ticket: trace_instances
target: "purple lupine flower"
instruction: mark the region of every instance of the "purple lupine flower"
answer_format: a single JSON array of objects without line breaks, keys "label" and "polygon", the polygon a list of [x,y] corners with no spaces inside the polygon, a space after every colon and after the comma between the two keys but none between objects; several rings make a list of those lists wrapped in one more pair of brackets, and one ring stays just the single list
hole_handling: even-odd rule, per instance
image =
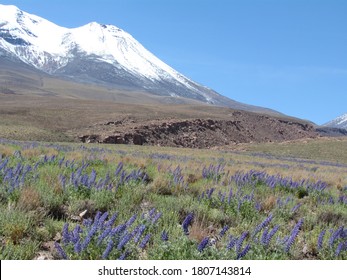
[{"label": "purple lupine flower", "polygon": [[97,245],[100,245],[105,238],[111,233],[112,228],[111,227],[107,227],[109,228],[106,228],[98,238]]},{"label": "purple lupine flower", "polygon": [[111,231],[110,235],[113,236],[117,234],[119,235],[120,234],[126,229],[126,225],[124,224],[120,224],[122,225],[119,225],[111,230]]},{"label": "purple lupine flower", "polygon": [[68,223],[65,223],[63,227],[62,234],[62,240],[64,244],[68,244],[70,241],[69,225]]},{"label": "purple lupine flower", "polygon": [[138,243],[140,239],[146,228],[146,226],[144,225],[140,225],[137,232],[135,237],[134,240],[135,243]]},{"label": "purple lupine flower", "polygon": [[139,246],[141,249],[144,249],[149,241],[151,237],[151,234],[147,234],[142,240]]},{"label": "purple lupine flower", "polygon": [[152,219],[155,213],[156,209],[157,208],[153,208],[148,212],[148,216],[151,218],[149,219]]},{"label": "purple lupine flower", "polygon": [[223,203],[224,203],[225,197],[226,197],[226,193],[221,193],[219,197],[220,197],[220,202]]},{"label": "purple lupine flower", "polygon": [[126,227],[129,228],[135,221],[137,217],[137,214],[134,214],[126,223]]},{"label": "purple lupine flower", "polygon": [[156,224],[159,219],[162,215],[162,214],[160,211],[159,214],[158,212],[152,220],[152,224]]},{"label": "purple lupine flower", "polygon": [[82,250],[82,251],[86,249],[90,242],[92,238],[96,232],[98,228],[95,226],[93,226],[90,231],[89,231],[87,236],[81,246]]},{"label": "purple lupine flower", "polygon": [[94,222],[93,225],[96,226],[99,224],[99,220],[102,214],[100,211],[98,211],[95,216],[94,218]]},{"label": "purple lupine flower", "polygon": [[301,206],[303,204],[299,203],[295,205],[291,210],[292,213],[296,212]]},{"label": "purple lupine flower", "polygon": [[116,170],[114,175],[115,175],[116,178],[122,170],[123,168],[123,164],[124,163],[120,162],[119,163]]},{"label": "purple lupine flower", "polygon": [[317,243],[317,246],[318,250],[322,249],[323,245],[323,241],[326,231],[327,230],[322,230],[320,234],[319,235]]},{"label": "purple lupine flower", "polygon": [[127,250],[117,259],[120,260],[125,260],[130,253],[131,252]]},{"label": "purple lupine flower", "polygon": [[61,257],[66,260],[68,260],[69,259],[66,253],[63,248],[62,248],[58,242],[55,242],[54,244],[56,249]]},{"label": "purple lupine flower", "polygon": [[134,236],[139,232],[140,226],[139,224],[138,226],[137,226],[132,230],[131,234]]},{"label": "purple lupine flower", "polygon": [[347,246],[347,242],[345,241],[343,241],[339,243],[336,250],[335,255],[337,257],[340,255],[341,251],[346,250]]},{"label": "purple lupine flower", "polygon": [[213,193],[215,190],[215,188],[212,188],[206,191],[206,192],[208,199],[211,199],[211,197]]},{"label": "purple lupine flower", "polygon": [[233,190],[231,186],[230,189],[228,197],[228,204],[232,203],[231,202],[231,200],[233,196]]},{"label": "purple lupine flower", "polygon": [[182,226],[183,230],[186,235],[189,235],[189,231],[188,228],[191,224],[193,220],[194,216],[194,214],[193,213],[189,213],[186,217],[182,224]]},{"label": "purple lupine flower", "polygon": [[271,212],[270,215],[255,228],[253,235],[253,237],[268,225],[271,221],[273,217],[273,215]]},{"label": "purple lupine flower", "polygon": [[112,227],[114,223],[118,216],[118,215],[117,211],[116,213],[114,213],[110,219],[106,222],[105,227]]},{"label": "purple lupine flower", "polygon": [[240,209],[242,205],[243,201],[242,200],[238,198],[238,204],[237,209],[239,213],[240,211]]},{"label": "purple lupine flower", "polygon": [[301,227],[303,223],[303,219],[300,219],[297,224],[296,224],[289,237],[287,241],[286,240],[285,248],[285,252],[287,252],[288,253],[295,240],[299,233]]},{"label": "purple lupine flower", "polygon": [[268,228],[266,228],[263,233],[261,238],[261,242],[263,245],[267,245],[268,230]]},{"label": "purple lupine flower", "polygon": [[92,219],[88,218],[89,219],[84,219],[82,223],[83,225],[84,226],[89,228],[89,226],[90,228],[93,222]]},{"label": "purple lupine flower", "polygon": [[108,212],[104,212],[98,221],[98,225],[102,228],[104,225],[104,223],[108,216]]},{"label": "purple lupine flower", "polygon": [[257,200],[254,206],[256,210],[260,212],[262,208],[261,203],[260,204]]},{"label": "purple lupine flower", "polygon": [[84,232],[83,231],[79,225],[76,225],[76,226],[72,232],[71,234],[70,232],[70,242],[74,243],[73,244],[77,243],[80,239],[80,233]]},{"label": "purple lupine flower", "polygon": [[95,173],[97,172],[93,169],[91,173],[90,177],[86,185],[90,188],[95,182],[97,173]]},{"label": "purple lupine flower", "polygon": [[113,248],[114,244],[113,240],[111,240],[113,239],[109,240],[108,244],[105,250],[102,255],[103,260],[104,259],[107,259],[109,255]]},{"label": "purple lupine flower", "polygon": [[266,238],[265,245],[268,245],[270,242],[272,238],[276,233],[279,230],[279,226],[277,225],[275,225],[273,229],[267,234]]},{"label": "purple lupine flower", "polygon": [[133,235],[131,233],[127,233],[127,235],[126,233],[120,241],[117,247],[118,250],[122,250],[125,245],[133,238]]},{"label": "purple lupine flower", "polygon": [[209,242],[209,237],[205,237],[200,243],[198,246],[198,248],[197,248],[200,253],[205,249]]},{"label": "purple lupine flower", "polygon": [[233,237],[231,234],[229,237],[229,242],[226,248],[229,250],[230,250],[235,246],[236,242],[238,239],[237,237]]},{"label": "purple lupine flower", "polygon": [[245,248],[240,252],[238,253],[236,258],[239,259],[240,259],[244,258],[246,254],[247,254],[251,247],[250,244],[247,244]]},{"label": "purple lupine flower", "polygon": [[164,241],[168,241],[169,237],[168,236],[168,232],[164,230],[163,230],[161,234],[161,240]]},{"label": "purple lupine flower", "polygon": [[340,233],[340,237],[343,238],[347,238],[347,229],[344,230]]},{"label": "purple lupine flower", "polygon": [[343,233],[344,228],[342,225],[341,227],[336,230],[336,231],[332,233],[330,238],[329,241],[329,246],[332,247],[333,247],[333,245],[336,239],[340,237],[340,234]]},{"label": "purple lupine flower", "polygon": [[250,232],[246,231],[242,233],[240,237],[236,242],[236,252],[240,252],[242,245],[244,241],[249,234],[249,233]]},{"label": "purple lupine flower", "polygon": [[75,244],[74,247],[74,252],[78,254],[82,251],[82,247],[79,239]]},{"label": "purple lupine flower", "polygon": [[61,168],[61,167],[63,163],[65,158],[63,156],[63,158],[59,160],[58,164],[60,168]]},{"label": "purple lupine flower", "polygon": [[219,234],[220,237],[223,237],[227,231],[228,231],[230,227],[227,225],[225,225],[222,229]]}]

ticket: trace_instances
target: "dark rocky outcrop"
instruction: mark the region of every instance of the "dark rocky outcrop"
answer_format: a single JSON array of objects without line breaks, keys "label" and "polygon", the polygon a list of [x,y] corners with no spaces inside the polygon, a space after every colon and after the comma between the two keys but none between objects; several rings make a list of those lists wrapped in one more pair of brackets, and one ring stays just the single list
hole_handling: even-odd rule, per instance
[{"label": "dark rocky outcrop", "polygon": [[93,134],[80,136],[82,142],[122,144],[151,145],[196,148],[205,148],[218,147],[240,143],[263,142],[274,142],[317,137],[318,135],[311,124],[289,119],[279,119],[264,115],[252,114],[241,111],[235,111],[228,120],[202,119],[186,120],[159,120],[146,123],[132,123],[132,125],[118,121],[107,122],[117,128],[117,132],[103,131],[98,135]]}]

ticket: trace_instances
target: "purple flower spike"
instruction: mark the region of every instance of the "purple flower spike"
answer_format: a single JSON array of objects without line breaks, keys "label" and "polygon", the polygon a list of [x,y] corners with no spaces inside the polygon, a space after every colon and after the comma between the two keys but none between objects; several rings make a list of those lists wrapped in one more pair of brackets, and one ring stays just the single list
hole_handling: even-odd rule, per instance
[{"label": "purple flower spike", "polygon": [[82,252],[85,248],[86,249],[95,233],[96,233],[97,229],[96,225],[95,227],[94,225],[89,232],[86,238],[82,244]]},{"label": "purple flower spike", "polygon": [[113,248],[114,244],[114,243],[111,239],[108,243],[107,247],[103,253],[102,256],[103,259],[107,259],[109,255]]},{"label": "purple flower spike", "polygon": [[112,229],[109,227],[110,228],[106,228],[98,238],[97,245],[100,245],[105,238],[110,234]]},{"label": "purple flower spike", "polygon": [[147,234],[143,239],[140,244],[139,247],[142,249],[144,249],[149,241],[151,236],[151,234]]},{"label": "purple flower spike", "polygon": [[318,238],[317,245],[318,250],[322,249],[323,245],[323,241],[326,231],[327,230],[322,230]]},{"label": "purple flower spike", "polygon": [[242,233],[240,237],[236,242],[236,252],[240,252],[242,245],[247,236],[248,236],[249,232],[247,231],[246,231]]},{"label": "purple flower spike", "polygon": [[340,255],[341,251],[346,250],[347,248],[347,243],[346,241],[342,241],[342,243],[341,241],[337,247],[335,254],[336,258],[337,257]]},{"label": "purple flower spike", "polygon": [[251,247],[249,243],[241,252],[237,254],[237,259],[241,259],[244,258],[246,254],[247,254]]},{"label": "purple flower spike", "polygon": [[104,223],[108,216],[108,212],[105,212],[100,218],[98,222],[99,226],[103,227]]},{"label": "purple flower spike", "polygon": [[134,239],[134,242],[137,243],[138,243],[146,228],[146,226],[144,225],[140,225],[142,226],[139,226],[138,230]]},{"label": "purple flower spike", "polygon": [[230,240],[227,246],[227,249],[230,250],[235,246],[236,242],[238,239],[237,237],[234,238],[231,234],[229,237]]},{"label": "purple flower spike", "polygon": [[303,204],[299,203],[295,205],[291,210],[292,213],[296,212],[301,206]]},{"label": "purple flower spike", "polygon": [[191,224],[193,220],[194,217],[193,213],[189,213],[186,217],[182,224],[182,226],[183,230],[186,235],[189,235],[189,231],[188,228]]},{"label": "purple flower spike", "polygon": [[59,243],[55,242],[54,244],[56,249],[61,257],[66,260],[68,260],[69,259],[66,253],[62,247],[61,247]]},{"label": "purple flower spike", "polygon": [[134,223],[137,217],[137,214],[134,215],[127,221],[126,226],[128,228]]},{"label": "purple flower spike", "polygon": [[156,214],[152,221],[152,224],[156,224],[159,219],[162,215],[162,213],[160,212]]},{"label": "purple flower spike", "polygon": [[198,246],[198,250],[200,253],[205,249],[209,242],[209,237],[205,237],[200,243]]},{"label": "purple flower spike", "polygon": [[298,223],[296,224],[289,237],[287,241],[286,240],[285,248],[285,252],[289,253],[290,248],[294,243],[295,240],[298,235],[300,230],[303,223],[303,219],[300,219]]},{"label": "purple flower spike", "polygon": [[127,249],[118,259],[119,260],[125,260],[130,253]]},{"label": "purple flower spike", "polygon": [[335,240],[339,238],[342,233],[343,235],[344,229],[344,227],[342,226],[334,232],[332,234],[329,240],[329,246],[332,247],[333,247],[333,245],[335,241]]},{"label": "purple flower spike", "polygon": [[68,244],[70,241],[69,225],[68,223],[65,223],[63,227],[62,234],[62,240],[64,244]]},{"label": "purple flower spike", "polygon": [[230,227],[227,225],[223,227],[219,234],[221,236],[219,237],[223,237],[227,231],[228,231]]},{"label": "purple flower spike", "polygon": [[74,252],[78,254],[81,253],[82,249],[80,241],[77,241],[77,243],[75,243],[74,248]]},{"label": "purple flower spike", "polygon": [[169,237],[168,236],[168,232],[164,230],[163,231],[161,235],[162,242],[163,241],[168,241]]},{"label": "purple flower spike", "polygon": [[118,216],[118,215],[117,211],[116,213],[114,213],[112,217],[106,222],[105,226],[108,227],[112,227],[114,223]]},{"label": "purple flower spike", "polygon": [[268,228],[266,228],[263,233],[261,238],[261,242],[263,245],[267,245],[268,230]]},{"label": "purple flower spike", "polygon": [[267,246],[270,242],[272,238],[276,233],[279,229],[280,227],[277,225],[275,225],[273,229],[269,232],[266,238],[266,244]]},{"label": "purple flower spike", "polygon": [[255,228],[253,235],[253,237],[263,229],[267,226],[268,226],[271,221],[273,217],[273,215],[271,212],[270,215]]},{"label": "purple flower spike", "polygon": [[122,238],[117,247],[118,250],[122,250],[123,248],[132,238],[133,237],[132,234],[129,233],[127,234]]}]

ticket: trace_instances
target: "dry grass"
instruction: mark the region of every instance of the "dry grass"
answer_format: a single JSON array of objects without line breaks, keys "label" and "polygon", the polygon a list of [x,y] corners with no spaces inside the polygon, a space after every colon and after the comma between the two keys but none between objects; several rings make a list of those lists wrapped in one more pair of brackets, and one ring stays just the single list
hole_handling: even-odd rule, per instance
[{"label": "dry grass", "polygon": [[214,231],[213,226],[209,227],[206,227],[204,224],[197,221],[193,223],[189,230],[189,238],[200,243],[205,237],[215,235],[216,232]]},{"label": "dry grass", "polygon": [[267,212],[271,212],[271,210],[275,208],[277,199],[274,195],[271,195],[269,196],[263,201],[261,205],[261,209]]},{"label": "dry grass", "polygon": [[7,157],[13,155],[13,153],[14,153],[16,149],[14,147],[0,144],[0,155],[5,156],[3,157]]},{"label": "dry grass", "polygon": [[18,201],[18,204],[17,204],[20,209],[27,211],[35,210],[39,208],[42,204],[41,197],[39,193],[35,188],[31,187],[24,187],[20,194]]}]

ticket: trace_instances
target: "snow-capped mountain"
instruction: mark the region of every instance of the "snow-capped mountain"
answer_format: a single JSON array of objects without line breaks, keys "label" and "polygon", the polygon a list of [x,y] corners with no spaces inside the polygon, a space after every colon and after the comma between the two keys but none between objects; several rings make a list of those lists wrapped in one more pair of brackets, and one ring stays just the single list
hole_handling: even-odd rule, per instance
[{"label": "snow-capped mountain", "polygon": [[240,103],[225,97],[212,90],[193,81],[179,73],[156,57],[144,47],[128,33],[112,25],[106,25],[93,22],[81,27],[71,29],[59,26],[43,18],[25,12],[12,5],[0,5],[0,56],[6,56],[18,61],[18,59],[26,64],[55,77],[63,77],[77,82],[90,83],[116,88],[140,91],[177,100],[182,99],[194,100],[200,102],[253,111],[270,112],[274,111],[263,108]]},{"label": "snow-capped mountain", "polygon": [[347,113],[345,114],[344,114],[331,121],[327,122],[329,123],[324,124],[324,126],[331,127],[347,129]]}]

